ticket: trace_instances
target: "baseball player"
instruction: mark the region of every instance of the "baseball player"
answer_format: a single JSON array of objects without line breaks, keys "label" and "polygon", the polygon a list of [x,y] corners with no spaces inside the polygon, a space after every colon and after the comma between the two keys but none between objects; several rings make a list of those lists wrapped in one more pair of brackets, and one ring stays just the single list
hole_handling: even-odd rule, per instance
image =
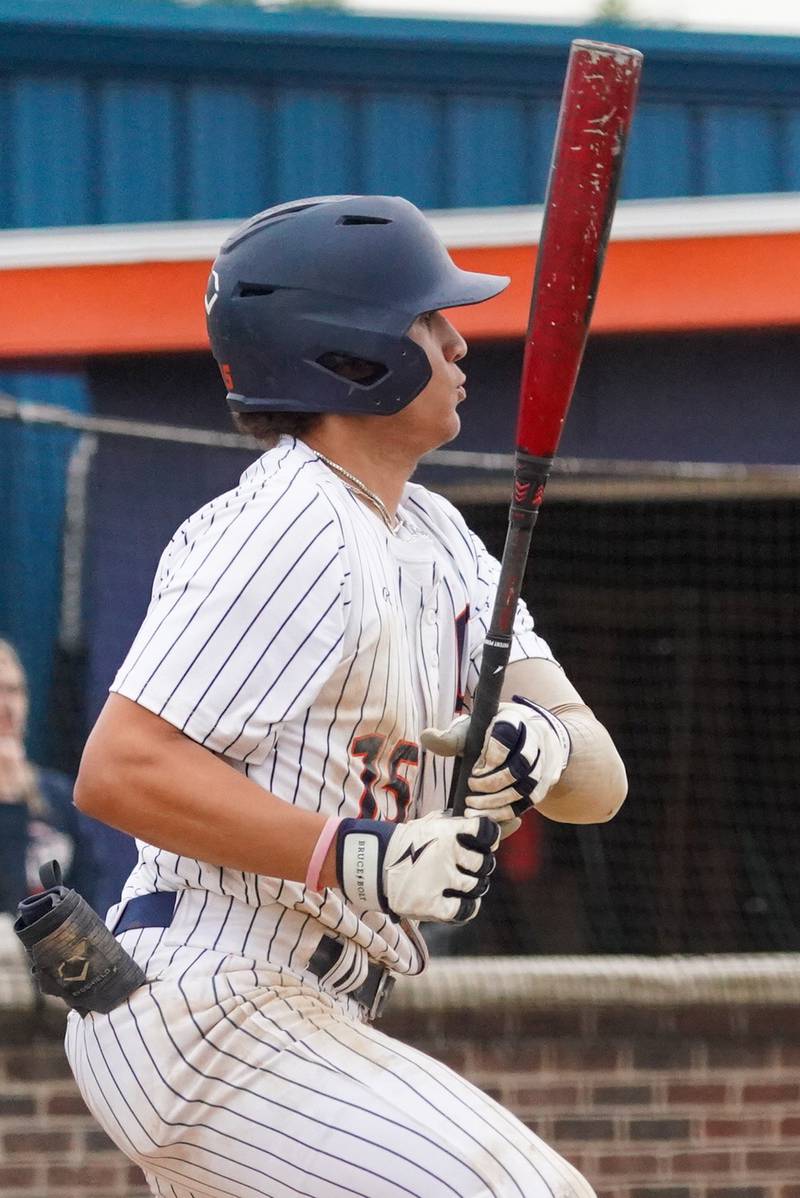
[{"label": "baseball player", "polygon": [[138,861],[107,923],[149,980],[109,1014],[69,1015],[66,1052],[88,1105],[113,1140],[144,1169],[153,1193],[171,1198],[297,1198],[591,1198],[591,1187],[570,1165],[499,1105],[436,1061],[382,1034],[373,1024],[396,976],[420,974],[428,960],[419,921],[458,924],[475,917],[488,886],[497,845],[533,806],[552,819],[579,823],[608,820],[625,797],[625,773],[612,742],[565,676],[521,603],[505,696],[473,775],[466,815],[445,814],[453,764],[463,740],[499,567],[446,500],[409,481],[421,456],[457,436],[465,393],[465,343],[441,310],[479,302],[503,290],[508,279],[458,270],[420,211],[397,197],[347,196],[300,200],[259,213],[230,236],[214,264],[205,301],[211,343],[239,423],[266,447],[231,490],[189,517],[163,551],[146,616],[87,744],[75,793],[79,808],[138,837]]}]

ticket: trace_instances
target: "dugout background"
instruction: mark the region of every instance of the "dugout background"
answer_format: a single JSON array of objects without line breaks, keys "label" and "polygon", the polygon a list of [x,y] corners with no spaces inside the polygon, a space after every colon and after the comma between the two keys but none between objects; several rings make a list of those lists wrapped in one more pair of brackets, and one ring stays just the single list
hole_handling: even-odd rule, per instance
[{"label": "dugout background", "polygon": [[[437,951],[652,953],[800,949],[799,828],[796,809],[800,746],[796,733],[800,654],[796,625],[800,507],[798,498],[726,494],[659,498],[645,486],[625,500],[590,487],[581,498],[561,498],[555,481],[537,530],[525,591],[540,629],[578,687],[612,731],[628,766],[632,793],[621,814],[608,826],[578,829],[532,819],[530,831],[510,842],[480,926],[436,935]],[[687,459],[700,456],[739,457],[746,442],[753,463],[800,457],[800,430],[791,418],[798,351],[793,333],[740,336],[605,338],[592,341],[564,439],[564,456]],[[181,520],[211,497],[234,486],[251,452],[100,435],[88,478],[84,580],[85,679],[82,694],[54,687],[53,708],[62,715],[61,761],[73,762],[142,617],[160,552]],[[221,430],[230,428],[216,369],[205,356],[97,360],[89,371],[95,413]],[[467,362],[469,399],[457,448],[505,451],[512,442],[520,348],[514,345],[478,345]],[[505,531],[507,481],[471,471],[422,468],[421,477],[439,488],[455,487],[467,521],[499,555]],[[98,826],[103,845],[104,902],[111,903],[133,857],[129,840]],[[771,401],[767,416],[752,396],[763,378],[769,378]],[[488,483],[501,502],[469,502]],[[81,708],[71,723],[62,719],[68,706]]]}]

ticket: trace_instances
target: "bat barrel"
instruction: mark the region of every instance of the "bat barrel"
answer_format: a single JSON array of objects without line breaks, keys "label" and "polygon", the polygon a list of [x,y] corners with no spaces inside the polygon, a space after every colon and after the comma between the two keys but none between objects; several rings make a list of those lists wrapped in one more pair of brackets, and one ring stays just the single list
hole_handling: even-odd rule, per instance
[{"label": "bat barrel", "polygon": [[525,350],[517,434],[517,448],[531,455],[551,457],[555,454],[581,362],[599,282],[615,204],[625,147],[641,74],[642,54],[631,48],[577,39],[572,43],[562,97],[545,205],[545,216],[537,257],[528,334]]}]

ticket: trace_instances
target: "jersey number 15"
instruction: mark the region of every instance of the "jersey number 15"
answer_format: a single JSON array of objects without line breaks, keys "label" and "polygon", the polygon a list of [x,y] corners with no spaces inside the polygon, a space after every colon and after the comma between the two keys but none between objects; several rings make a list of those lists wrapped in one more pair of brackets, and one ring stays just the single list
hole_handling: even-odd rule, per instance
[{"label": "jersey number 15", "polygon": [[388,780],[381,783],[381,766],[378,761],[383,757],[387,738],[384,734],[371,733],[355,736],[351,742],[350,751],[351,756],[364,760],[360,776],[363,788],[359,802],[359,817],[367,819],[378,818],[380,813],[375,793],[376,787],[380,786],[395,798],[396,812],[393,822],[401,823],[405,821],[411,798],[411,783],[406,773],[400,773],[403,767],[416,767],[419,760],[419,747],[416,743],[400,739],[394,744],[388,757]]}]

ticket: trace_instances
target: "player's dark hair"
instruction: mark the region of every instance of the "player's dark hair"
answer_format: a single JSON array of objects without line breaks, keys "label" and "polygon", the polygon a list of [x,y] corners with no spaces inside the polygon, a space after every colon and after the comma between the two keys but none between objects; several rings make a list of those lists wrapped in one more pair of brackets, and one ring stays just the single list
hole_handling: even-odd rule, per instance
[{"label": "player's dark hair", "polygon": [[314,428],[321,418],[318,413],[292,412],[254,412],[246,413],[232,412],[232,418],[237,430],[252,437],[267,448],[272,448],[283,434],[303,439]]}]

